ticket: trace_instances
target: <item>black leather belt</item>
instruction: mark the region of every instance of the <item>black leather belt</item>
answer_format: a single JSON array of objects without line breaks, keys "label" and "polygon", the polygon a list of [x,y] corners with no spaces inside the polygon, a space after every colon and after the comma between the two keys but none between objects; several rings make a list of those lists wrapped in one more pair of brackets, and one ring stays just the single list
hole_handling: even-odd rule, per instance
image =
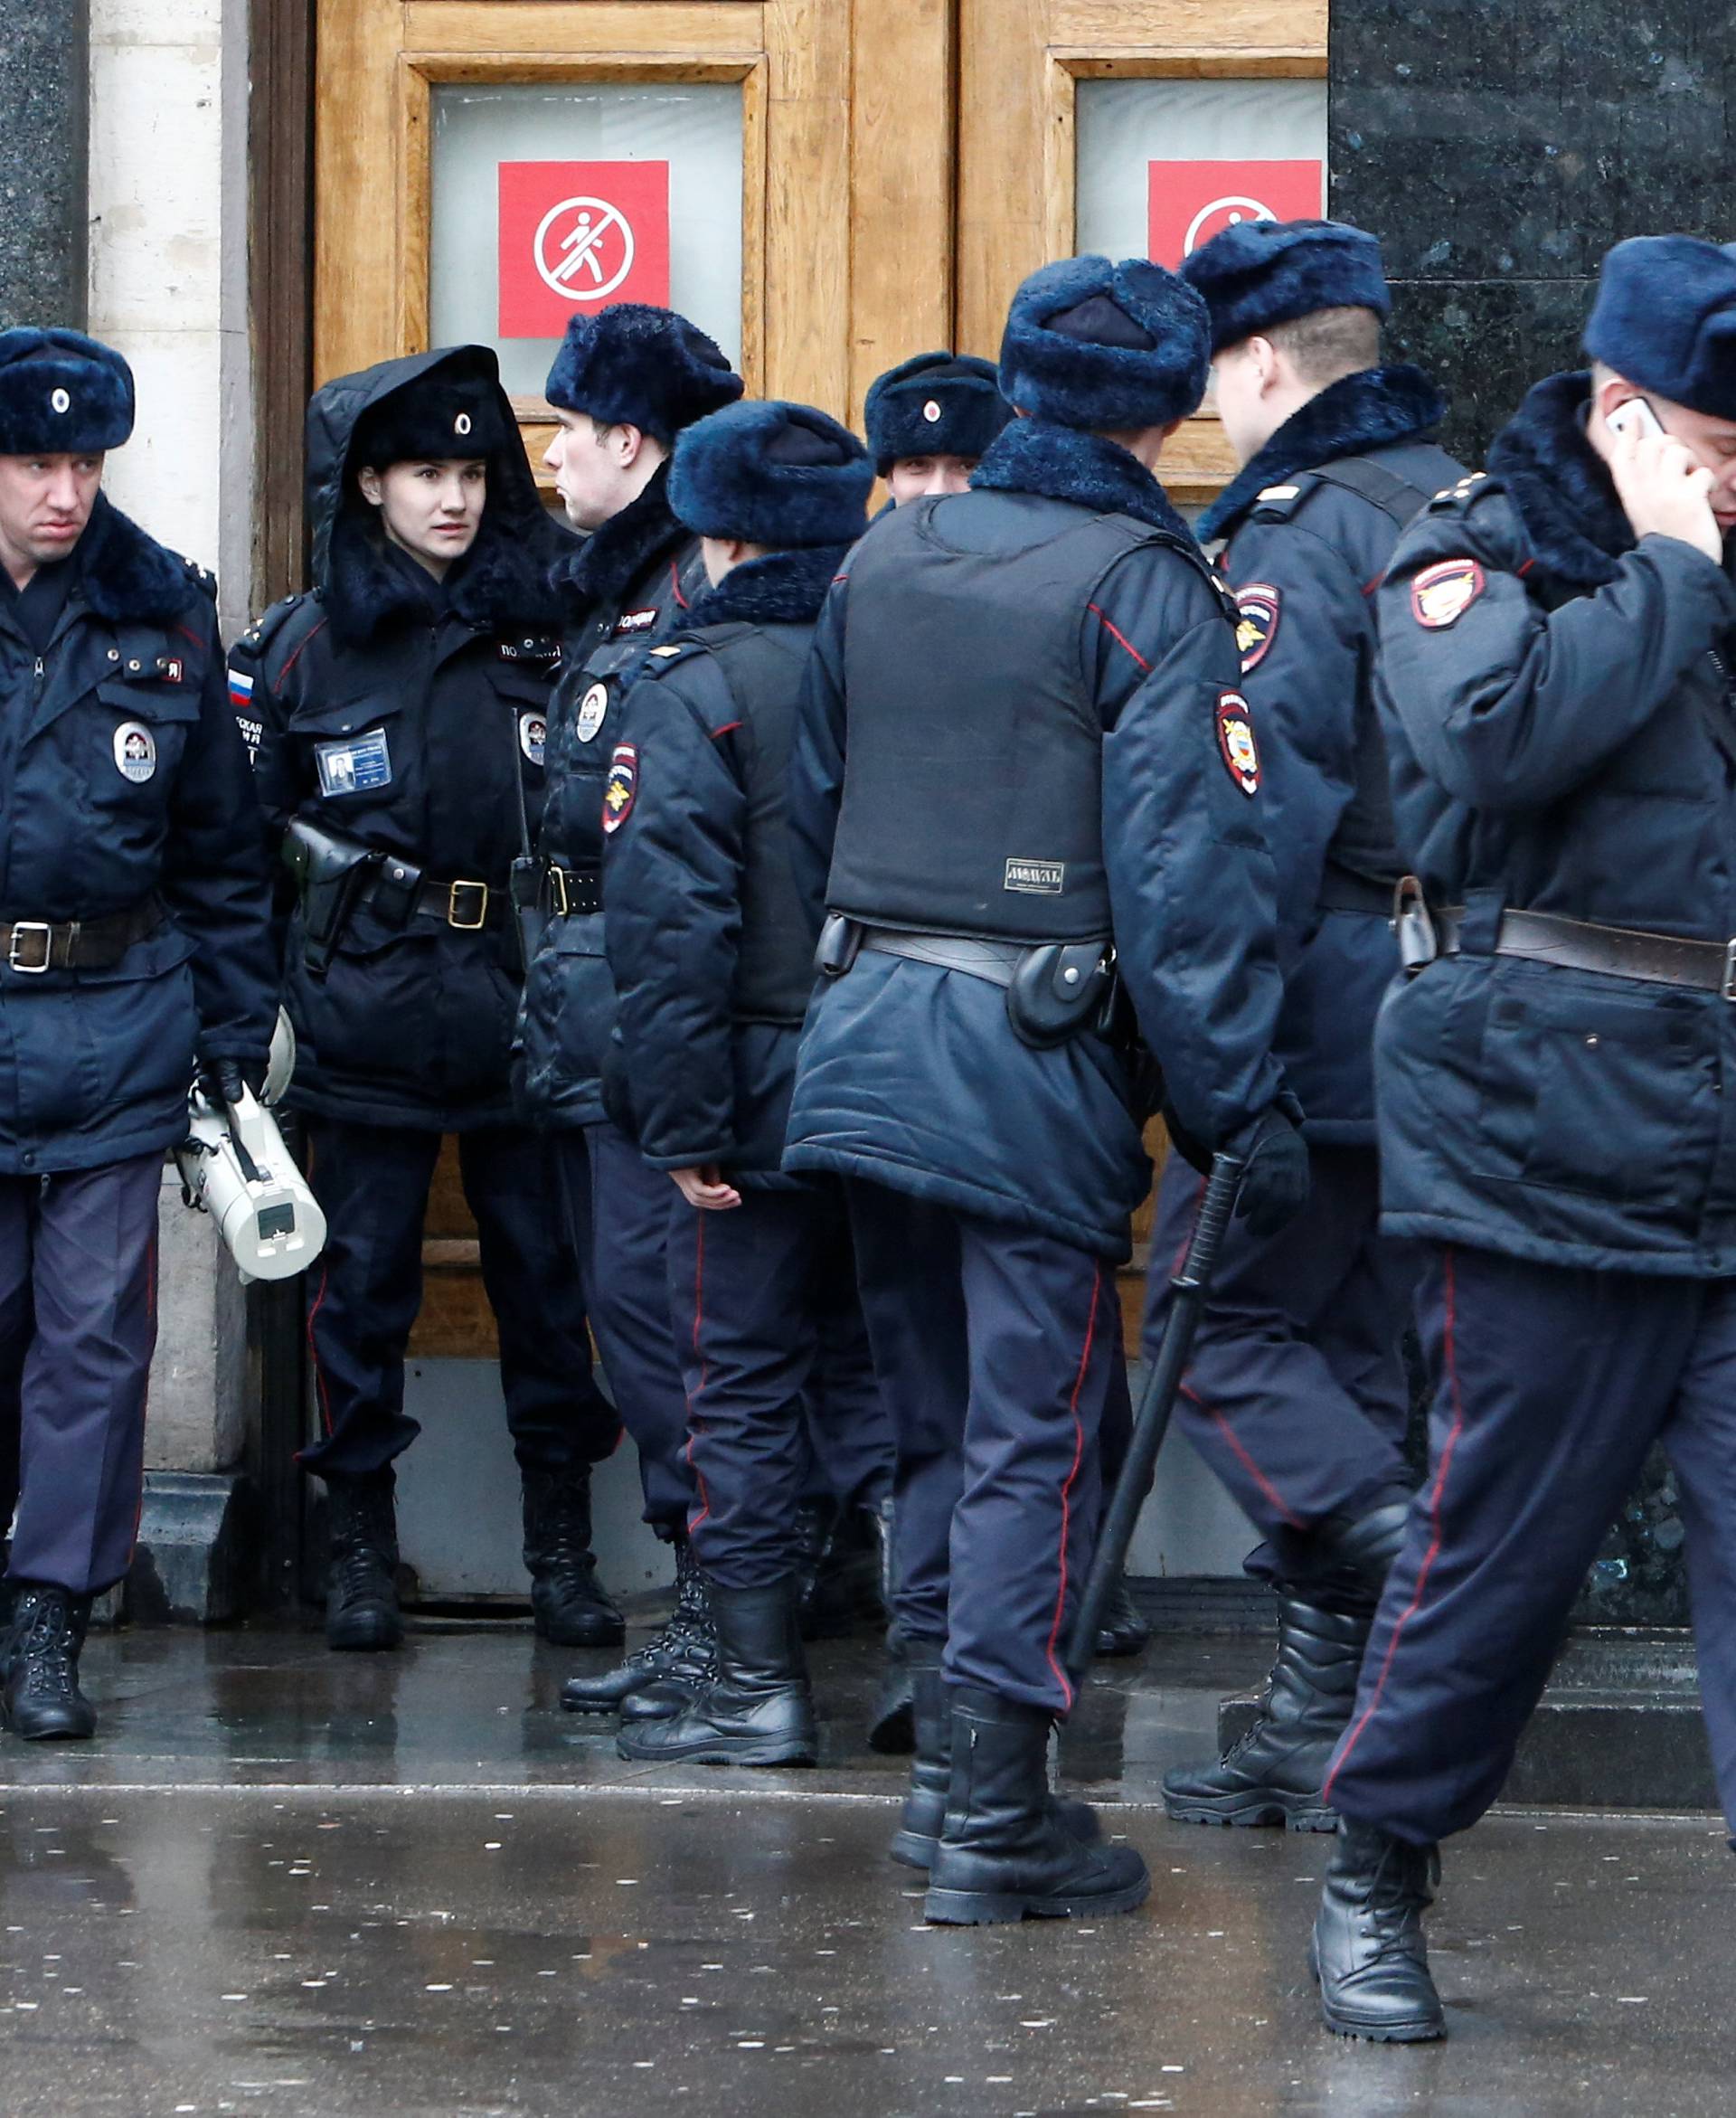
[{"label": "black leather belt", "polygon": [[[448,880],[422,879],[410,896],[409,911],[419,916],[436,919],[454,929],[466,931],[478,931],[505,918],[508,897],[505,888],[478,880]],[[404,919],[402,893],[387,874],[382,872],[369,885],[365,894],[369,899],[381,898],[383,911],[396,897],[398,909],[386,913],[394,922]]]},{"label": "black leather belt", "polygon": [[552,917],[592,915],[601,910],[600,874],[594,870],[571,870],[551,862],[546,865],[543,882],[544,901]]},{"label": "black leather belt", "polygon": [[[1699,941],[1592,923],[1541,912],[1509,910],[1502,912],[1494,954],[1679,988],[1715,992],[1728,1001],[1736,1001],[1736,941]],[[1459,954],[1462,910],[1454,906],[1431,912],[1440,954]]]},{"label": "black leather belt", "polygon": [[115,967],[132,945],[156,932],[165,922],[164,907],[155,896],[124,911],[90,920],[59,922],[28,920],[0,922],[0,958],[15,972],[31,976],[61,969],[104,969]]},{"label": "black leather belt", "polygon": [[930,964],[975,976],[1003,988],[1009,988],[1029,945],[870,927],[863,931],[859,945],[861,950]]}]

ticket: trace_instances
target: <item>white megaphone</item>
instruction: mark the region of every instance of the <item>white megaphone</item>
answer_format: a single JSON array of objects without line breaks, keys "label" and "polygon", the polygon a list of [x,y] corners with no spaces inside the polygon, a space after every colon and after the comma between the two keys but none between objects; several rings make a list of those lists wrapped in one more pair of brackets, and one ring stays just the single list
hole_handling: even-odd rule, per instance
[{"label": "white megaphone", "polygon": [[326,1217],[285,1145],[274,1118],[248,1090],[233,1106],[213,1102],[196,1086],[189,1097],[189,1136],[174,1152],[187,1204],[212,1215],[244,1281],[287,1279],[307,1269],[317,1258],[327,1236]]}]

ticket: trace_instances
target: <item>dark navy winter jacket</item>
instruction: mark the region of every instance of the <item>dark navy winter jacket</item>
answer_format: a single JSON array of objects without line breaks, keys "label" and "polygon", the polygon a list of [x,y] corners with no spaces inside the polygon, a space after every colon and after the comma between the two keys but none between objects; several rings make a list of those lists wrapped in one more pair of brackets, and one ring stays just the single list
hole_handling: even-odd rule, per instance
[{"label": "dark navy winter jacket", "polygon": [[1462,476],[1462,468],[1428,438],[1446,410],[1444,400],[1420,370],[1402,365],[1363,371],[1332,383],[1281,426],[1201,521],[1202,538],[1227,538],[1218,564],[1240,606],[1243,690],[1256,715],[1267,778],[1263,820],[1276,866],[1285,1000],[1277,1045],[1290,1084],[1304,1105],[1307,1138],[1324,1145],[1372,1145],[1375,1138],[1373,1056],[1374,1017],[1398,963],[1390,917],[1397,874],[1384,750],[1373,694],[1376,635],[1373,597],[1401,527],[1430,496]]},{"label": "dark navy winter jacket", "polygon": [[609,960],[619,998],[617,1065],[639,1148],[652,1168],[715,1163],[746,1186],[783,1187],[797,1181],[780,1173],[798,1036],[812,981],[813,935],[796,896],[788,841],[786,788],[801,684],[815,623],[845,548],[772,553],[741,565],[695,603],[689,621],[650,654],[625,702],[618,735],[631,755],[631,804],[607,825],[605,927]]},{"label": "dark navy winter jacket", "polygon": [[[1271,1048],[1281,994],[1275,949],[1272,869],[1260,827],[1259,790],[1244,790],[1219,743],[1219,705],[1237,686],[1240,659],[1225,600],[1156,481],[1112,442],[1032,420],[1006,428],[976,472],[973,491],[936,504],[935,529],[955,546],[1014,553],[1056,533],[1058,510],[1130,516],[1161,534],[1118,559],[1077,614],[1080,678],[1102,721],[1101,826],[1118,967],[1183,1127],[1206,1146],[1222,1143],[1281,1097],[1282,1077]],[[1128,1220],[1151,1176],[1124,1048],[1093,1033],[1038,1051],[1014,1035],[1001,988],[963,972],[864,951],[849,973],[817,988],[802,1040],[785,1167],[854,1174],[997,1221],[1036,1229],[1113,1261],[1128,1255]],[[817,927],[848,759],[850,707],[842,678],[850,598],[846,567],[819,620],[793,771],[790,809],[799,881]],[[958,684],[992,683],[1005,695],[1017,675],[976,664],[947,674]],[[946,793],[964,811],[973,790],[960,785]],[[879,650],[896,658],[901,642],[888,637]]]},{"label": "dark navy winter jacket", "polygon": [[308,969],[303,921],[285,873],[279,879],[284,998],[297,1038],[293,1105],[346,1120],[451,1132],[514,1120],[510,1056],[522,981],[507,880],[542,807],[544,737],[559,652],[561,611],[545,577],[567,535],[548,519],[521,454],[495,460],[476,541],[439,585],[410,557],[387,544],[354,487],[350,449],[358,421],[437,364],[438,355],[410,356],[322,389],[310,406],[308,481],[315,532],[315,591],[271,610],[231,651],[231,698],[243,732],[255,742],[255,785],[276,851],[294,816],[420,869],[429,883],[485,883],[490,894],[480,926],[450,923],[476,920],[481,901],[474,890],[414,912],[388,895],[369,895],[350,919],[322,976]]},{"label": "dark navy winter jacket", "polygon": [[184,1136],[195,1049],[263,1068],[276,1013],[267,860],[248,781],[247,756],[230,714],[209,582],[100,497],[69,565],[71,586],[47,648],[40,653],[23,629],[13,597],[0,603],[0,920],[92,921],[160,899],[166,922],[130,947],[115,967],[29,973],[0,962],[0,1172],[14,1175],[81,1169],[167,1149]]},{"label": "dark navy winter jacket", "polygon": [[[548,792],[538,844],[542,857],[595,883],[603,865],[602,798],[609,761],[618,737],[621,701],[648,648],[682,622],[706,586],[697,540],[669,511],[665,463],[637,499],[589,536],[577,554],[557,569],[555,584],[571,615],[549,729]],[[519,1083],[524,1105],[539,1123],[578,1127],[603,1119],[601,1078],[617,1007],[606,958],[601,913],[552,917],[527,977],[519,1026]]]},{"label": "dark navy winter jacket", "polygon": [[1719,993],[1668,988],[1492,954],[1500,912],[1514,907],[1723,946],[1736,931],[1736,721],[1731,692],[1736,594],[1727,570],[1684,542],[1650,534],[1636,544],[1606,470],[1581,430],[1590,383],[1582,373],[1541,383],[1491,450],[1490,473],[1432,505],[1401,541],[1380,598],[1380,699],[1389,734],[1400,842],[1435,903],[1464,905],[1463,953],[1440,957],[1389,993],[1377,1030],[1377,1078],[1386,1228],[1567,1266],[1692,1277],[1736,1274],[1736,1008]]}]

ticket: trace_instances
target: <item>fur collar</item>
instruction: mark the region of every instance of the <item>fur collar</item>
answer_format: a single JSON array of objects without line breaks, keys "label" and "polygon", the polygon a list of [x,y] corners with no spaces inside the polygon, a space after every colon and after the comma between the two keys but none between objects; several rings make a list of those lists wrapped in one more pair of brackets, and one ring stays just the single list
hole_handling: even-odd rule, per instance
[{"label": "fur collar", "polygon": [[1401,364],[1365,370],[1337,379],[1293,413],[1241,469],[1201,519],[1197,532],[1205,542],[1223,536],[1266,487],[1337,459],[1429,435],[1447,413],[1447,400],[1422,369]]},{"label": "fur collar", "polygon": [[1086,507],[1098,513],[1126,515],[1176,537],[1188,550],[1195,547],[1193,534],[1173,506],[1158,480],[1125,449],[1103,435],[1034,418],[1015,418],[1002,430],[970,477],[974,488],[1028,493]]},{"label": "fur collar", "polygon": [[1488,471],[1510,497],[1538,560],[1551,574],[1573,586],[1597,587],[1616,578],[1618,560],[1636,542],[1604,463],[1586,439],[1583,421],[1590,397],[1590,373],[1580,371],[1553,375],[1534,385],[1489,449]]},{"label": "fur collar", "polygon": [[354,510],[345,510],[333,528],[321,600],[339,640],[362,646],[390,626],[429,622],[443,608],[480,632],[560,629],[562,609],[549,582],[550,563],[561,534],[552,523],[507,523],[493,508],[486,506],[476,542],[441,583],[391,549]]},{"label": "fur collar", "polygon": [[690,534],[673,514],[667,499],[668,460],[664,461],[639,496],[584,539],[577,553],[558,562],[552,575],[552,585],[566,605],[569,622],[575,614],[573,606],[607,610],[617,605],[629,584],[664,551],[672,551],[690,542]]},{"label": "fur collar", "polygon": [[78,547],[78,585],[87,604],[97,615],[111,622],[167,623],[181,615],[201,591],[198,575],[189,563],[169,552],[99,493],[95,507]]},{"label": "fur collar", "polygon": [[851,546],[844,544],[773,552],[741,564],[697,600],[683,624],[684,632],[734,622],[811,624],[816,620],[829,588]]}]

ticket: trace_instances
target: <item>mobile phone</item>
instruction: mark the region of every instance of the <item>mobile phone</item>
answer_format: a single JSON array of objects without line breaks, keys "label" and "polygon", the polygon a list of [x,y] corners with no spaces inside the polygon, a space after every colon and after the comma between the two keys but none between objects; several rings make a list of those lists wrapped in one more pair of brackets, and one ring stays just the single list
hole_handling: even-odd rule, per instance
[{"label": "mobile phone", "polygon": [[1637,396],[1622,402],[1608,417],[1607,424],[1611,431],[1624,437],[1631,433],[1641,437],[1663,435],[1664,430],[1653,409],[1646,399]]}]

